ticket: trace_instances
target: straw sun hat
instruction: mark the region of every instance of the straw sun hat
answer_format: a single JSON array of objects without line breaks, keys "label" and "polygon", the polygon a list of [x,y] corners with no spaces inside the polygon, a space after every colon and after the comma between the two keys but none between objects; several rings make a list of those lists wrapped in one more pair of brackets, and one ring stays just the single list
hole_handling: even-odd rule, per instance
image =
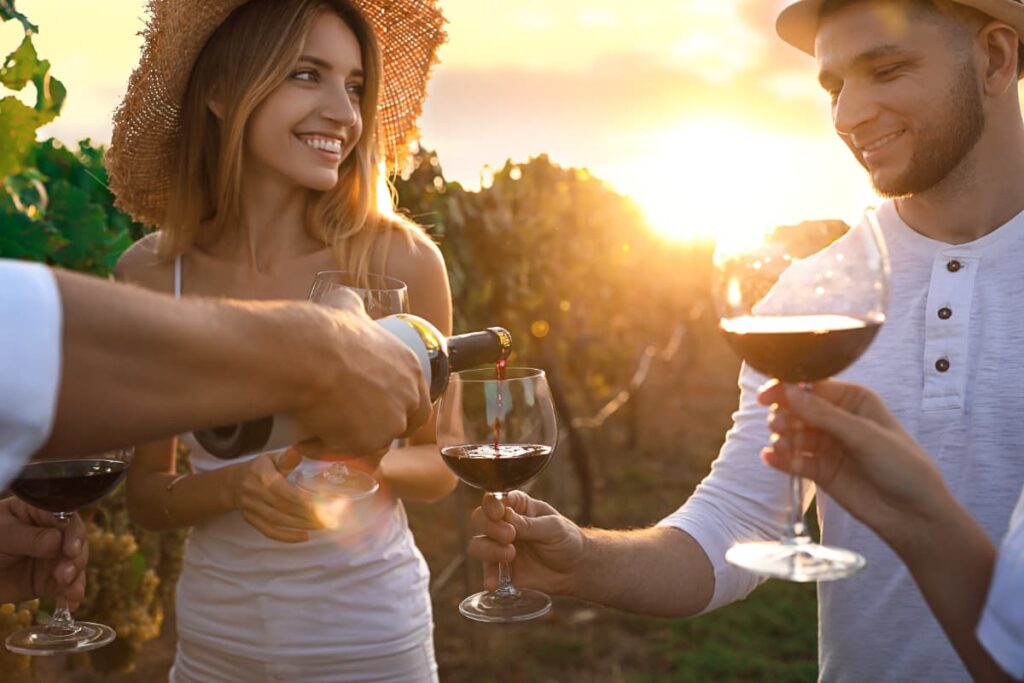
[{"label": "straw sun hat", "polygon": [[[145,41],[140,62],[130,78],[125,97],[115,114],[112,141],[106,157],[110,186],[117,199],[116,205],[144,224],[156,225],[164,216],[180,122],[180,108],[195,61],[212,34],[223,21],[248,0],[149,0],[149,20],[144,33]],[[400,162],[416,132],[416,121],[421,112],[430,70],[436,59],[436,50],[445,41],[444,18],[437,0],[347,0],[363,14],[375,32],[382,54],[382,79],[378,112],[377,142],[383,158],[391,167]]]},{"label": "straw sun hat", "polygon": [[[789,44],[804,52],[813,56],[820,12],[825,0],[797,0],[785,8],[779,15],[776,22],[776,29],[779,36]],[[1024,38],[1024,5],[1018,0],[953,0],[959,4],[974,8],[991,17],[1007,24],[1017,31],[1018,35]]]}]

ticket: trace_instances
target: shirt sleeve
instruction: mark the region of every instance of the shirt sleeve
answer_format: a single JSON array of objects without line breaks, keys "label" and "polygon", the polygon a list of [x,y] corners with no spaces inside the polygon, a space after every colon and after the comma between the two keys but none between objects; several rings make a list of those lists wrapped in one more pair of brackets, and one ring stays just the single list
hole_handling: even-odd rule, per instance
[{"label": "shirt sleeve", "polygon": [[1024,490],[1008,532],[1001,545],[995,570],[986,603],[978,629],[979,640],[997,663],[1015,680],[1024,680]]},{"label": "shirt sleeve", "polygon": [[[770,432],[767,425],[767,409],[757,403],[757,391],[768,379],[744,364],[739,379],[741,393],[739,409],[733,414],[733,425],[710,472],[683,506],[659,522],[659,526],[675,527],[692,536],[706,553],[713,567],[715,580],[713,596],[704,611],[708,612],[744,598],[765,579],[726,563],[725,552],[737,542],[774,540],[781,537],[786,524],[788,508],[788,476],[766,465],[760,458],[761,449],[769,444]],[[813,485],[805,482],[804,501],[805,508],[813,495]]]},{"label": "shirt sleeve", "polygon": [[49,269],[41,265],[0,259],[0,396],[0,490],[15,477],[26,462],[49,438],[55,415],[61,368],[62,309],[56,281]]}]

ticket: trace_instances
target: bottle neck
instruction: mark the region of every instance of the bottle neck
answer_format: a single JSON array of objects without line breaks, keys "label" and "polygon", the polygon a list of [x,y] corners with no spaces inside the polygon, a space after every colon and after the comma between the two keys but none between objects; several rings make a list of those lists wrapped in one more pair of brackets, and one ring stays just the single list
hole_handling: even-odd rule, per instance
[{"label": "bottle neck", "polygon": [[511,335],[503,328],[495,327],[480,331],[458,335],[448,338],[447,345],[449,360],[449,372],[455,372],[486,364],[494,364],[503,359],[507,359],[511,352]]}]

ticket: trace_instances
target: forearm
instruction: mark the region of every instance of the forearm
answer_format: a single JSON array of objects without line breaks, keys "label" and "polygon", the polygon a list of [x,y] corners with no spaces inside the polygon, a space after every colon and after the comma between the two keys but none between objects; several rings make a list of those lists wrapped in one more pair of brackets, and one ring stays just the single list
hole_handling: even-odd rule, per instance
[{"label": "forearm", "polygon": [[441,459],[436,443],[424,443],[390,450],[383,458],[377,475],[383,485],[396,497],[407,500],[435,502],[448,495],[456,486],[458,480]]},{"label": "forearm", "polygon": [[985,602],[995,563],[996,548],[974,519],[950,494],[934,515],[930,515],[920,526],[915,538],[890,544],[908,566],[926,601],[975,681],[1010,681],[1009,676],[997,665],[978,640],[976,631]]},{"label": "forearm", "polygon": [[574,581],[567,591],[574,597],[631,612],[663,617],[685,617],[699,613],[710,603],[714,588],[714,575],[712,565],[701,547],[689,534],[672,527],[656,527],[648,529],[629,531],[610,531],[584,528],[585,548],[573,573]]},{"label": "forearm", "polygon": [[149,531],[163,531],[193,526],[237,509],[234,493],[236,486],[235,478],[238,465],[232,465],[207,472],[184,475],[163,472],[146,474],[130,478],[128,484],[128,508],[133,521]]},{"label": "forearm", "polygon": [[[301,310],[284,311],[281,304],[230,304],[197,300],[175,300],[163,295],[98,279],[56,271],[64,312],[62,379],[53,431],[40,456],[82,455],[143,442],[195,428],[215,426],[289,409],[303,401],[304,387],[315,375],[303,355],[295,353],[298,333],[311,331]],[[275,308],[286,315],[264,316],[257,313]]]}]

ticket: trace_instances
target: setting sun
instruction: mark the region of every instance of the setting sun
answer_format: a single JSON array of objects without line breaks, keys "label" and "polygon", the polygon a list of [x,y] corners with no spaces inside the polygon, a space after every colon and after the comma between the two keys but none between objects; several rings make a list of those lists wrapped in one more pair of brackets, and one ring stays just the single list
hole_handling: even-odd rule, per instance
[{"label": "setting sun", "polygon": [[607,178],[615,188],[637,199],[654,232],[675,241],[712,241],[723,235],[734,237],[747,232],[759,232],[769,227],[812,219],[839,218],[851,222],[871,199],[869,192],[863,192],[851,202],[851,189],[867,189],[863,175],[838,142],[762,128],[748,121],[694,118],[662,133],[650,135],[650,145],[633,160],[614,167]]}]

